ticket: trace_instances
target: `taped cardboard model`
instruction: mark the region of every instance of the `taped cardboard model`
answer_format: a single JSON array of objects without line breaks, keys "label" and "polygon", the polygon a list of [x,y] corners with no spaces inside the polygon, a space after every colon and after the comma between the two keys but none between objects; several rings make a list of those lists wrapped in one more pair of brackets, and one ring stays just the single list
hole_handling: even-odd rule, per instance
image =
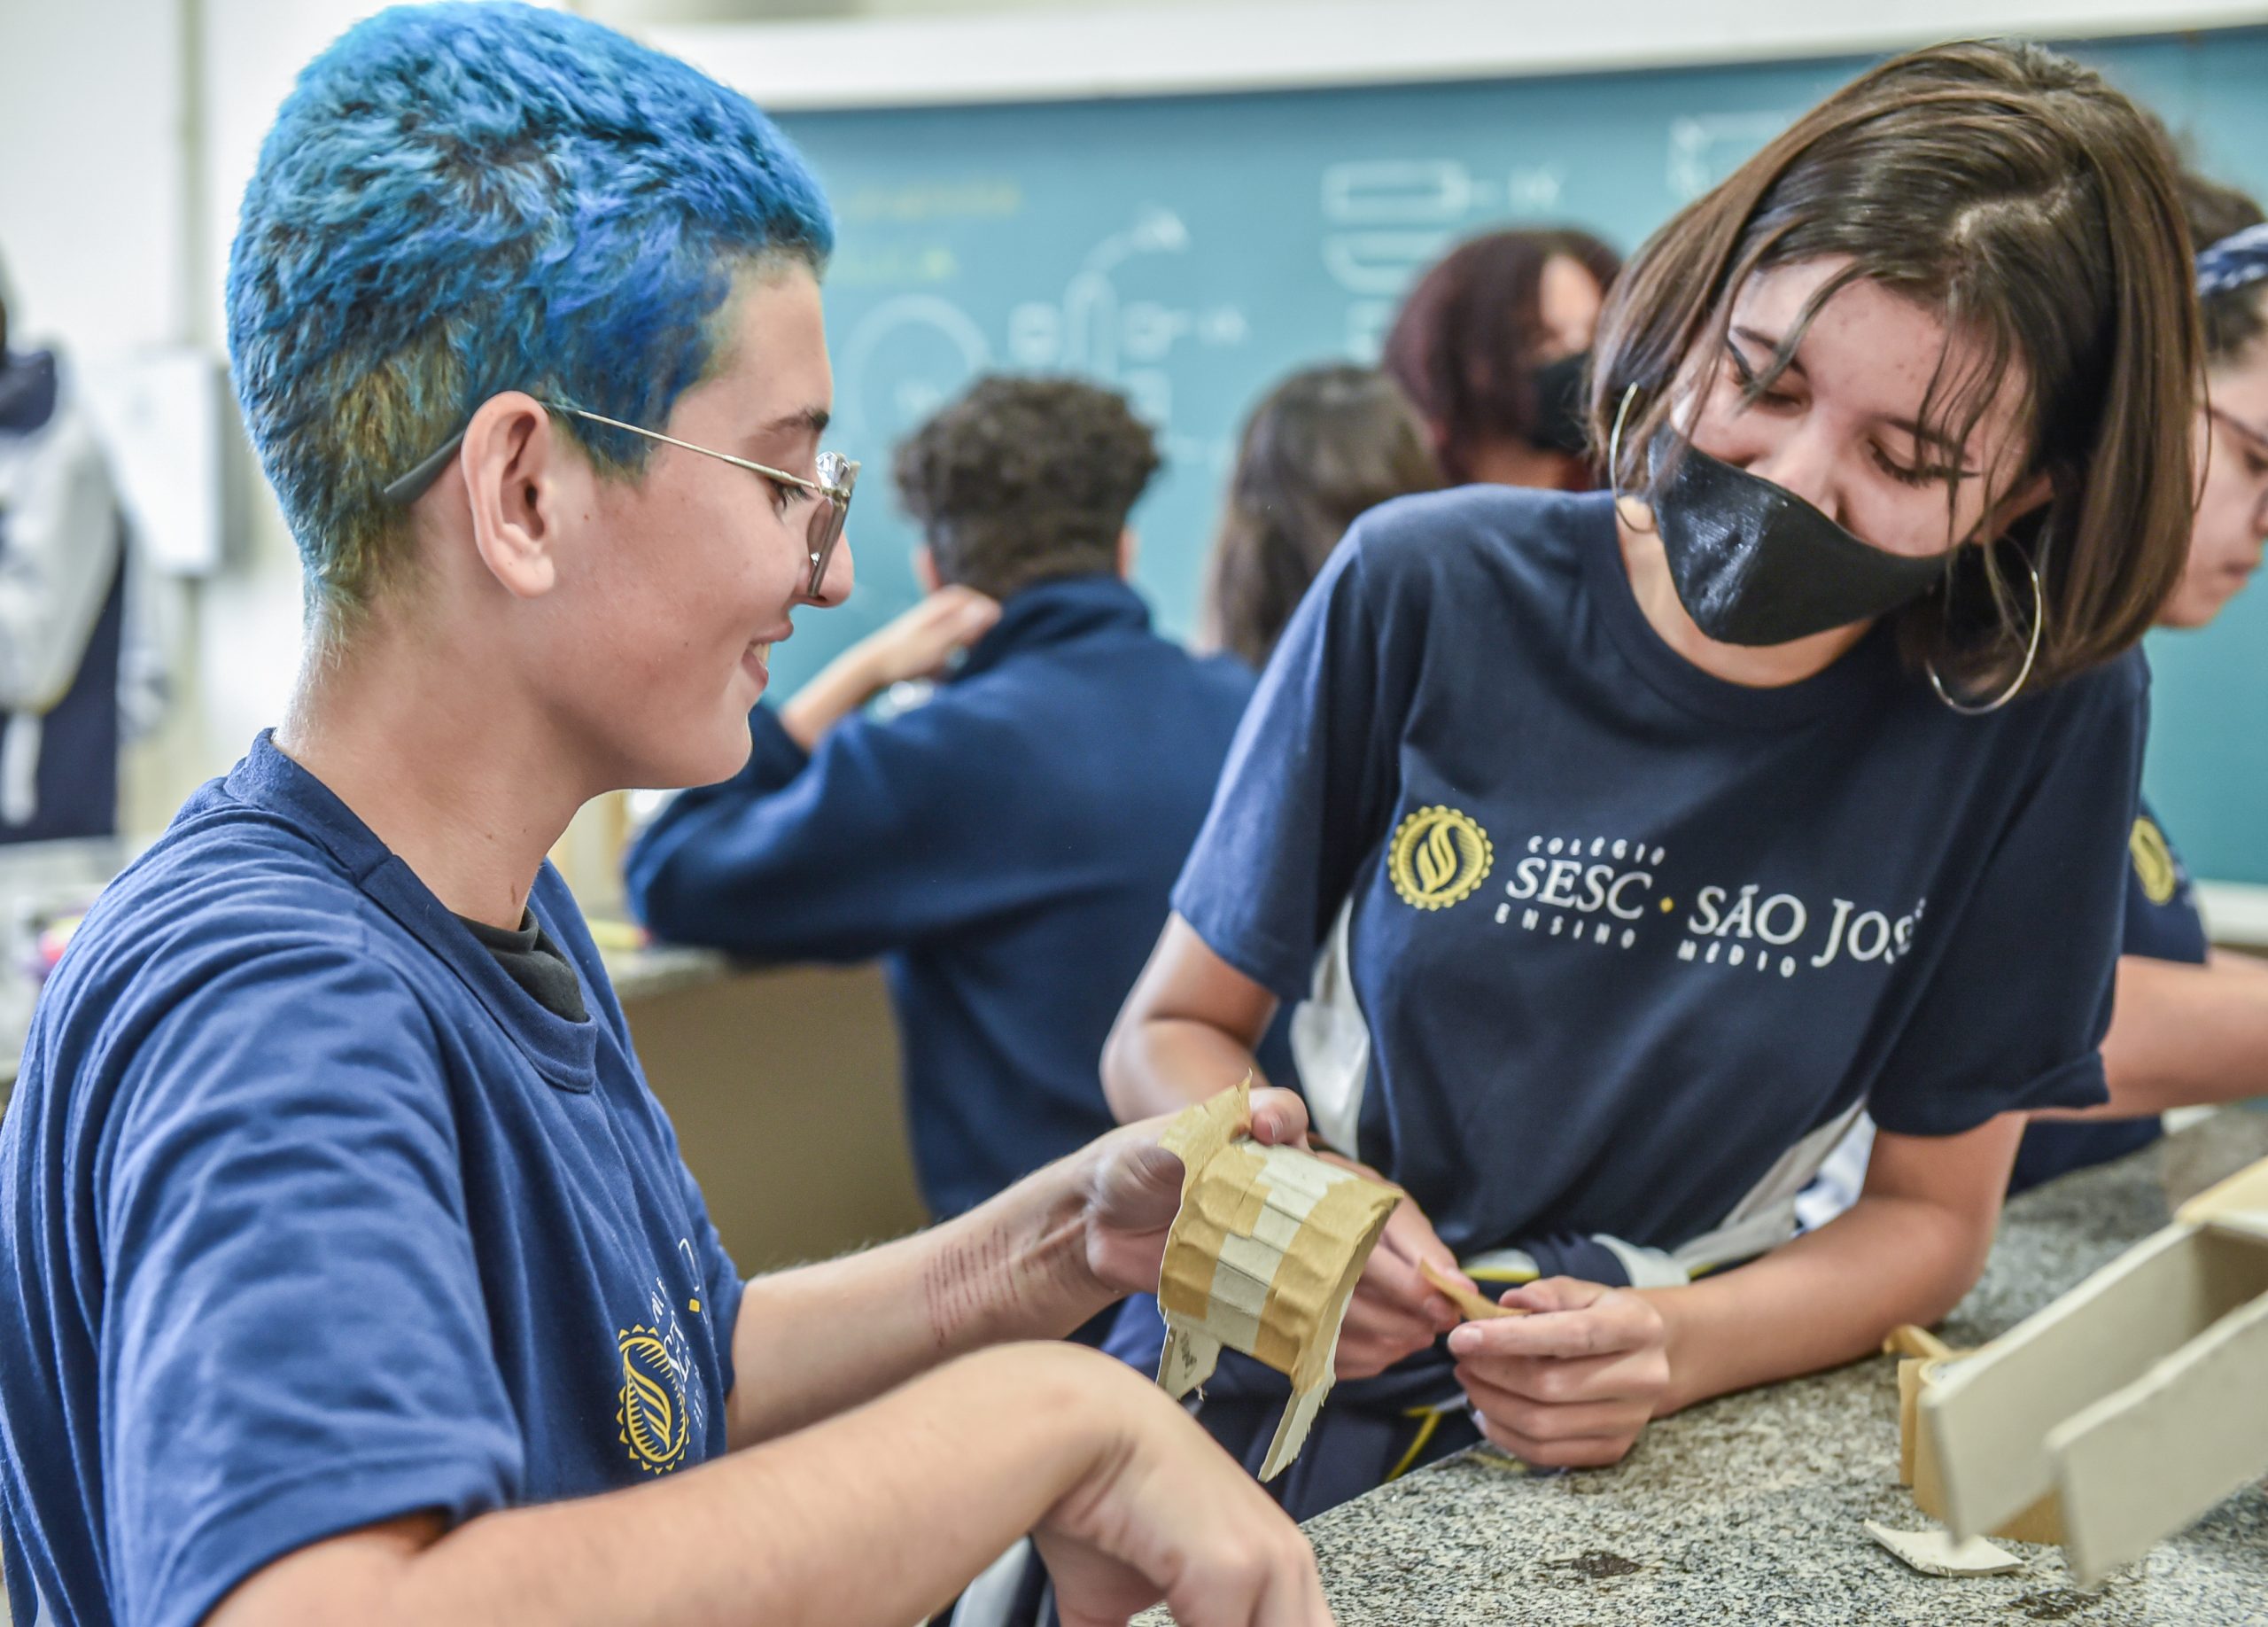
[{"label": "taped cardboard model", "polygon": [[2268,1197],[2267,1160],[2185,1203],[2177,1220],[1977,1354],[1950,1365],[1919,1396],[1919,1415],[1943,1487],[1944,1517],[1958,1538],[1990,1531],[2044,1497],[2054,1499],[2071,1568],[2090,1586],[2268,1469]]},{"label": "taped cardboard model", "polygon": [[[1952,1348],[1928,1329],[1909,1324],[1898,1327],[1884,1343],[1884,1352],[1905,1358],[1898,1363],[1899,1405],[1899,1483],[1909,1488],[1917,1509],[1940,1521],[1946,1519],[1944,1495],[1932,1444],[1920,1426],[1919,1405],[1921,1393],[1972,1352]],[[2062,1542],[2062,1534],[2055,1500],[2051,1492],[1987,1533],[1994,1538],[2054,1545]]]},{"label": "taped cardboard model", "polygon": [[1168,1234],[1158,1295],[1168,1329],[1158,1382],[1177,1399],[1211,1376],[1223,1345],[1251,1356],[1291,1378],[1293,1392],[1260,1474],[1270,1480],[1295,1457],[1331,1385],[1340,1326],[1362,1268],[1402,1193],[1295,1148],[1262,1146],[1248,1138],[1250,1080],[1179,1115],[1161,1141],[1184,1162],[1181,1208]]}]

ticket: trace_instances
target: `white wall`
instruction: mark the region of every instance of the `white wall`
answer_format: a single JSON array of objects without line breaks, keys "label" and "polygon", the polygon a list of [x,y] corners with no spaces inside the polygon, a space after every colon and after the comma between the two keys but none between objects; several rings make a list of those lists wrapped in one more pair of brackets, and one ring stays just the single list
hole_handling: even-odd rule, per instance
[{"label": "white wall", "polygon": [[0,4],[0,240],[20,307],[12,310],[12,324],[25,338],[58,336],[82,354],[109,356],[187,338],[187,301],[177,245],[186,204],[182,9],[178,0],[6,0]]},{"label": "white wall", "polygon": [[[11,320],[24,339],[56,339],[81,360],[97,361],[164,344],[222,345],[221,286],[237,209],[265,128],[300,65],[374,4],[337,0],[0,0],[0,239],[19,300]],[[128,754],[122,814],[129,829],[154,829],[197,782],[228,767],[258,729],[278,718],[299,653],[298,565],[287,532],[240,436],[232,434],[229,562],[197,587],[158,584],[181,704],[158,736]]]}]

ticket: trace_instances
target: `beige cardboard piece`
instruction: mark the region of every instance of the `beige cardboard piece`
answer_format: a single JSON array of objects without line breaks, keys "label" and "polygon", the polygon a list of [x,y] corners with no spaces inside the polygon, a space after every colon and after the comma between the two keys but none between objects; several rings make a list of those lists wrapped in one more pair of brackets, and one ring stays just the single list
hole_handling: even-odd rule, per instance
[{"label": "beige cardboard piece", "polygon": [[1866,1520],[1863,1526],[1876,1541],[1912,1568],[1926,1574],[1952,1577],[2004,1574],[2023,1569],[2023,1560],[1979,1537],[1956,1544],[1943,1532],[1931,1530],[1911,1532],[1892,1530],[1875,1522]]},{"label": "beige cardboard piece", "polygon": [[[1919,1425],[1919,1399],[1922,1391],[1938,1380],[1959,1358],[1972,1353],[1952,1350],[1932,1335],[1922,1335],[1938,1352],[1928,1358],[1900,1360],[1898,1370],[1900,1404],[1900,1483],[1909,1487],[1918,1510],[1939,1521],[1946,1520],[1945,1497],[1931,1441]],[[1989,1536],[2002,1540],[2057,1545],[2063,1541],[2063,1530],[2056,1500],[2052,1491],[1993,1528]]]},{"label": "beige cardboard piece", "polygon": [[1260,1474],[1270,1480],[1295,1457],[1331,1385],[1340,1326],[1363,1265],[1402,1193],[1300,1149],[1262,1146],[1248,1138],[1250,1080],[1179,1115],[1161,1140],[1185,1164],[1181,1208],[1167,1236],[1158,1296],[1169,1331],[1157,1382],[1177,1398],[1209,1378],[1223,1344],[1290,1376],[1293,1390]]},{"label": "beige cardboard piece", "polygon": [[1461,1315],[1471,1321],[1523,1316],[1532,1313],[1524,1308],[1504,1306],[1481,1294],[1454,1281],[1428,1261],[1419,1260],[1418,1271],[1425,1281],[1454,1304]]},{"label": "beige cardboard piece", "polygon": [[1946,1357],[1956,1352],[1930,1328],[1912,1324],[1902,1324],[1893,1329],[1882,1344],[1883,1353],[1926,1359]]},{"label": "beige cardboard piece", "polygon": [[2059,1505],[2070,1564],[2084,1583],[2098,1581],[2268,1468],[2268,1164],[2263,1162],[2185,1204],[2177,1222],[2140,1243],[2078,1288],[1925,1388],[1917,1405],[1944,1489],[1944,1517],[1958,1536],[1989,1529],[2045,1495]]}]

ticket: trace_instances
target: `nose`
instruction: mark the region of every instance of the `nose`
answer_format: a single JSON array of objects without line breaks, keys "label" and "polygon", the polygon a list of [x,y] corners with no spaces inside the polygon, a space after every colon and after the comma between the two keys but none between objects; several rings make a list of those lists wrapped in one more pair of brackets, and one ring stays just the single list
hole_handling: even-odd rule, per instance
[{"label": "nose", "polygon": [[809,602],[822,608],[835,608],[846,602],[854,588],[855,572],[850,538],[846,533],[838,540],[829,557],[817,592],[807,596]]},{"label": "nose", "polygon": [[1823,430],[1808,422],[1792,426],[1778,444],[1746,465],[1747,471],[1805,500],[1839,524],[1843,522],[1835,478],[1836,451]]}]

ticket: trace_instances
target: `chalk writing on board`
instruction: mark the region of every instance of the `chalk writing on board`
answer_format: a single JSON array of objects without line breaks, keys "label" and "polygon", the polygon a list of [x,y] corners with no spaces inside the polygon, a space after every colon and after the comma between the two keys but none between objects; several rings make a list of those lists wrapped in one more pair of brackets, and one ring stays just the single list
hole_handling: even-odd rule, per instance
[{"label": "chalk writing on board", "polygon": [[[1173,383],[1168,364],[1176,350],[1189,344],[1208,350],[1239,346],[1250,336],[1247,317],[1237,305],[1184,306],[1123,298],[1114,275],[1134,261],[1188,253],[1192,236],[1179,214],[1149,204],[1136,210],[1130,222],[1086,250],[1059,297],[1018,300],[1007,311],[1003,348],[1007,364],[1024,370],[1075,372],[1122,387],[1139,414],[1167,432],[1169,454],[1200,452],[1209,463],[1213,448],[1172,436]],[[842,346],[845,432],[865,446],[891,445],[993,362],[994,345],[974,318],[943,295],[924,292],[886,298],[858,321]]]},{"label": "chalk writing on board", "polygon": [[1396,304],[1418,274],[1466,234],[1494,219],[1547,216],[1557,214],[1566,172],[1556,163],[1513,167],[1502,177],[1480,173],[1460,160],[1445,158],[1344,160],[1326,165],[1321,173],[1322,260],[1333,284],[1349,296],[1342,341],[1348,353],[1360,361],[1374,361]]},{"label": "chalk writing on board", "polygon": [[1791,118],[1785,111],[1682,116],[1671,121],[1666,177],[1672,194],[1682,201],[1695,199],[1724,178],[1787,126]]}]

